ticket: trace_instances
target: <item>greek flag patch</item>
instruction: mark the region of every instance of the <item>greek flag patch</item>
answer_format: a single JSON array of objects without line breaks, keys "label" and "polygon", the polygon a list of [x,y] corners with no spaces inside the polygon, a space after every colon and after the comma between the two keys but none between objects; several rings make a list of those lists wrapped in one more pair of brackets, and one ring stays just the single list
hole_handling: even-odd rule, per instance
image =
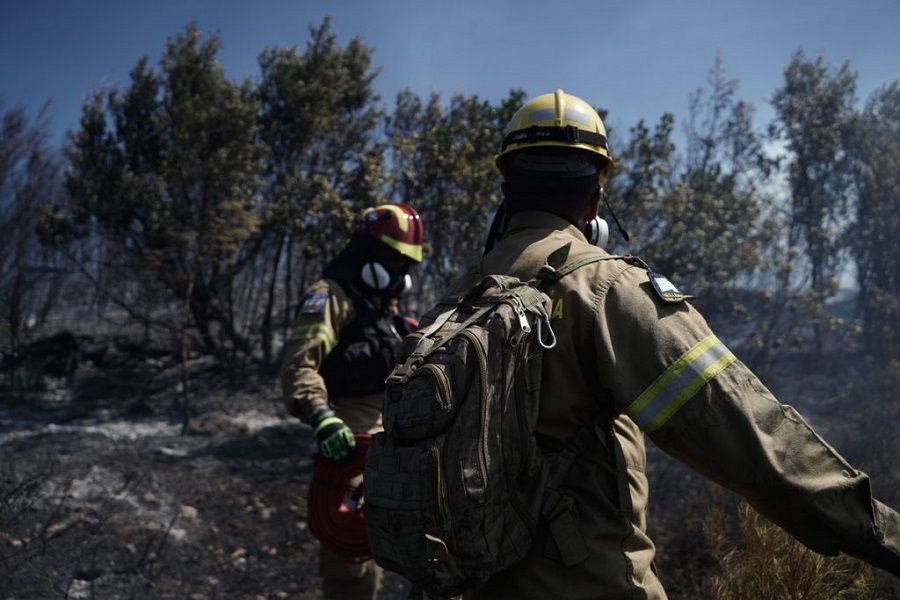
[{"label": "greek flag patch", "polygon": [[323,314],[329,298],[329,293],[322,291],[316,291],[310,293],[304,298],[301,309],[301,314]]},{"label": "greek flag patch", "polygon": [[648,274],[652,285],[657,294],[663,301],[672,303],[681,302],[694,296],[681,293],[674,284],[669,279],[662,275],[654,272],[649,272]]}]

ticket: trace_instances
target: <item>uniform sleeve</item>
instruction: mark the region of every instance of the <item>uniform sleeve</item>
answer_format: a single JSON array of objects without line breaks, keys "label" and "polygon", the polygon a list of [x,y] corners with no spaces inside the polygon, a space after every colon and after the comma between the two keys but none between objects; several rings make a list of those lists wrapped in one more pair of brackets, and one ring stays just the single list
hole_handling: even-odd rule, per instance
[{"label": "uniform sleeve", "polygon": [[293,325],[286,348],[281,373],[281,378],[285,407],[290,414],[303,420],[313,408],[328,403],[327,388],[318,370],[329,353],[337,344],[342,327],[351,321],[353,316],[352,302],[340,286],[327,280],[321,280],[306,290],[301,303],[299,314]]},{"label": "uniform sleeve", "polygon": [[874,499],[868,476],[852,467],[836,450],[826,443],[794,409],[780,403],[750,370],[714,335],[704,320],[688,302],[667,302],[653,288],[645,271],[632,268],[621,275],[607,293],[599,314],[597,335],[600,356],[610,356],[612,365],[606,375],[612,386],[618,409],[637,423],[660,448],[708,478],[744,497],[755,509],[815,551],[829,555],[845,552],[900,577],[900,514]]}]

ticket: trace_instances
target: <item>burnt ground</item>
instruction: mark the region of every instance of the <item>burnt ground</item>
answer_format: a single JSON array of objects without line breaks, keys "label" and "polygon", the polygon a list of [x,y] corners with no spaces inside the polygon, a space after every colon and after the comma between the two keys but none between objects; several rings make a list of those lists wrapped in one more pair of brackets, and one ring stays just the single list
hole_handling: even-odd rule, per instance
[{"label": "burnt ground", "polygon": [[[318,545],[306,526],[306,494],[312,471],[311,431],[285,414],[276,389],[277,377],[230,377],[199,362],[191,366],[187,412],[181,387],[181,370],[176,361],[107,351],[100,365],[82,364],[68,379],[45,377],[23,396],[6,385],[0,403],[0,597],[5,600],[58,598],[207,599],[319,598]],[[406,598],[405,581],[389,573],[379,598]],[[182,435],[185,413],[188,417],[187,435]]]},{"label": "burnt ground", "polygon": [[[312,471],[311,431],[283,413],[276,373],[246,376],[221,371],[202,359],[189,365],[185,394],[181,365],[173,357],[131,344],[81,341],[80,361],[65,376],[0,375],[0,599],[319,599],[318,544],[306,526],[306,495]],[[765,379],[782,399],[798,407],[831,442],[873,474],[877,493],[893,507],[900,503],[900,470],[894,462],[899,451],[897,402],[877,403],[875,389],[890,382],[879,375],[867,389],[846,374],[866,372],[863,366],[815,360],[813,376],[795,376],[809,367],[789,365],[790,377]],[[722,494],[649,445],[652,484],[650,534],[658,541],[660,570],[672,599],[702,597],[702,576],[717,565],[704,548],[703,519],[712,504],[723,502]],[[388,572],[380,599],[406,598],[406,581]],[[896,581],[879,598],[895,598]]]}]

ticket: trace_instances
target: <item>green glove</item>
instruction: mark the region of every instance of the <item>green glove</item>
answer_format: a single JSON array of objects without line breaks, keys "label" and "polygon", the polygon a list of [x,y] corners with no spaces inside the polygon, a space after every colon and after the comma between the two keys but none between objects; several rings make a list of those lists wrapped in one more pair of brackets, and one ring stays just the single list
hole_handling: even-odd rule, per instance
[{"label": "green glove", "polygon": [[355,439],[352,431],[344,422],[330,411],[323,411],[314,428],[314,433],[320,452],[327,460],[340,461],[350,457],[355,448]]}]

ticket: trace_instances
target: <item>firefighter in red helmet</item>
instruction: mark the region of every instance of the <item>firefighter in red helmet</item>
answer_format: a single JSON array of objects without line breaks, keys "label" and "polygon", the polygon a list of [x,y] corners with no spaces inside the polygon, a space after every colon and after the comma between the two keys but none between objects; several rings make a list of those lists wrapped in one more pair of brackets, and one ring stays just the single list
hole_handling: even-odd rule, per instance
[{"label": "firefighter in red helmet", "polygon": [[[411,327],[410,320],[399,315],[397,301],[410,285],[409,269],[422,261],[424,232],[420,217],[414,209],[403,203],[381,205],[365,210],[359,218],[349,242],[326,267],[322,278],[305,290],[286,350],[282,370],[282,387],[288,412],[313,428],[319,460],[343,463],[353,458],[356,444],[354,434],[374,433],[382,428],[381,413],[384,381],[394,362],[394,349]],[[339,555],[323,546],[319,549],[324,598],[375,599],[382,573],[374,561]]]}]

